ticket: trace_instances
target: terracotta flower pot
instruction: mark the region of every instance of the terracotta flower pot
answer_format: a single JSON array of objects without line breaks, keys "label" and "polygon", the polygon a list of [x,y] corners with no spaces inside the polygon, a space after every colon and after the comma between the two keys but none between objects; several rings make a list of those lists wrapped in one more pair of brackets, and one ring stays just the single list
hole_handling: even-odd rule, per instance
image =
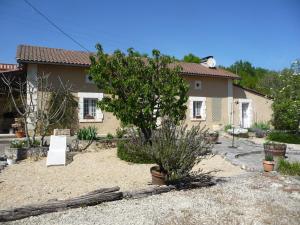
[{"label": "terracotta flower pot", "polygon": [[269,143],[265,143],[264,146],[264,150],[266,155],[278,156],[285,157],[287,145],[285,144]]},{"label": "terracotta flower pot", "polygon": [[150,168],[150,172],[152,176],[152,184],[157,185],[166,185],[166,173],[160,171],[159,167],[158,166],[154,166]]},{"label": "terracotta flower pot", "polygon": [[23,131],[16,131],[15,135],[16,135],[17,138],[21,138],[25,136],[25,132]]},{"label": "terracotta flower pot", "polygon": [[268,161],[264,160],[263,163],[264,170],[265,172],[269,172],[274,170],[275,162],[273,161]]}]

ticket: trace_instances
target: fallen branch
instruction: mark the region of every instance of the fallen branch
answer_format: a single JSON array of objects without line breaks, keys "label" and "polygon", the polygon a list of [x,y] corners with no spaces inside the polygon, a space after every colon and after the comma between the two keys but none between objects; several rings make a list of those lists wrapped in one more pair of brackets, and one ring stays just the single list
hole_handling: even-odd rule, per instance
[{"label": "fallen branch", "polygon": [[135,191],[133,191],[123,192],[123,197],[129,199],[129,198],[133,198],[133,199],[145,197],[149,196],[163,193],[171,191],[176,189],[176,187],[172,185],[168,185],[170,186],[157,186],[148,188]]},{"label": "fallen branch", "polygon": [[111,201],[118,200],[123,198],[123,192],[117,192],[121,188],[117,187],[107,188],[100,189],[78,197],[65,200],[56,200],[41,204],[28,205],[23,207],[7,210],[0,210],[0,222],[16,220],[32,216],[35,216],[47,213],[55,212],[65,210],[71,208],[76,208],[86,206],[90,206],[105,202]]}]

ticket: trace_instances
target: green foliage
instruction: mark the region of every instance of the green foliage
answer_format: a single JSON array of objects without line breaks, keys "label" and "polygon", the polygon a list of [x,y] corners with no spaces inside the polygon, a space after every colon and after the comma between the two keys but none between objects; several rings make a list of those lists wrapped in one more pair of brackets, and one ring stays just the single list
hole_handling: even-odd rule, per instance
[{"label": "green foliage", "polygon": [[274,161],[273,156],[268,154],[269,155],[265,155],[265,160],[268,161]]},{"label": "green foliage", "polygon": [[201,128],[200,125],[194,126],[188,130],[186,125],[177,126],[170,121],[165,121],[160,129],[153,132],[153,135],[151,140],[151,144],[147,144],[147,151],[150,156],[157,165],[159,166],[160,170],[167,173],[168,179],[170,181],[176,181],[188,177],[193,167],[203,159],[207,155],[211,154],[212,145],[206,140],[207,133],[208,131],[205,127]]},{"label": "green foliage", "polygon": [[265,131],[270,130],[270,124],[269,123],[261,122],[255,122],[252,126],[251,128],[258,128]]},{"label": "green foliage", "polygon": [[179,74],[182,69],[178,66],[169,66],[175,61],[171,57],[163,55],[157,50],[153,50],[152,57],[141,57],[132,49],[128,49],[127,55],[119,50],[110,55],[105,53],[100,45],[97,45],[97,55],[91,58],[91,66],[89,72],[93,80],[99,89],[103,90],[107,94],[102,100],[98,102],[98,106],[105,111],[111,112],[125,125],[134,125],[141,129],[148,141],[151,137],[151,131],[157,128],[157,119],[160,117],[167,117],[177,123],[185,117],[188,86],[186,82]]},{"label": "green foliage", "polygon": [[226,125],[225,125],[224,129],[226,132],[230,129],[232,129],[232,125],[228,124]]},{"label": "green foliage", "polygon": [[117,144],[117,156],[122,160],[129,162],[143,164],[148,164],[155,163],[150,158],[146,151],[140,150],[144,148],[144,147],[143,143],[136,143],[132,141],[119,141]]},{"label": "green foliage", "polygon": [[277,131],[273,131],[268,134],[267,139],[271,141],[281,142],[285,143],[300,144],[300,134],[298,133],[294,133],[296,134],[290,133]]},{"label": "green foliage", "polygon": [[86,128],[86,127],[79,129],[77,133],[77,138],[80,140],[96,140],[97,138],[97,129],[94,127],[89,126],[89,127]]},{"label": "green foliage", "polygon": [[[60,92],[59,91],[58,96],[55,96],[53,92],[50,97],[50,104],[54,104],[54,107],[52,107],[52,110],[56,110],[61,104],[61,100],[65,98],[64,95],[66,95],[66,104],[65,111],[62,117],[57,121],[51,121],[49,122],[54,123],[49,127],[49,131],[50,131],[56,128],[59,129],[70,129],[73,134],[78,128],[78,115],[77,111],[78,107],[78,103],[75,97],[72,93],[68,92],[66,93]],[[55,112],[51,113],[52,114]]]},{"label": "green foliage", "polygon": [[114,138],[114,136],[110,133],[108,133],[106,137],[106,138],[110,140]]},{"label": "green foliage", "polygon": [[277,72],[258,67],[254,67],[250,62],[246,61],[238,60],[240,61],[237,61],[229,67],[225,68],[226,69],[234,73],[237,73],[241,78],[241,80],[236,80],[235,83],[244,87],[246,87],[257,91],[261,93],[266,95],[270,95],[271,93],[272,88],[276,89],[277,86],[279,81],[278,80],[278,76]]},{"label": "green foliage", "polygon": [[273,116],[272,121],[274,128],[280,130],[289,130],[298,131],[300,122],[300,76],[293,75],[292,71],[288,70],[284,70],[280,76],[281,84],[278,88],[280,90],[272,92],[272,96],[274,99],[272,106],[273,112]]},{"label": "green foliage", "polygon": [[285,175],[296,176],[300,176],[300,162],[288,162],[287,160],[281,159],[280,158],[278,165],[278,171],[283,174]]},{"label": "green foliage", "polygon": [[184,56],[183,61],[186,62],[199,63],[201,62],[201,58],[191,53],[188,53],[190,54]]},{"label": "green foliage", "polygon": [[[28,147],[27,141],[25,140],[12,140],[10,143],[10,148],[24,148]],[[36,147],[40,146],[41,142],[40,141],[35,139],[31,144],[31,147]]]},{"label": "green foliage", "polygon": [[123,138],[126,133],[126,130],[121,128],[117,128],[116,133],[116,137],[119,138]]}]

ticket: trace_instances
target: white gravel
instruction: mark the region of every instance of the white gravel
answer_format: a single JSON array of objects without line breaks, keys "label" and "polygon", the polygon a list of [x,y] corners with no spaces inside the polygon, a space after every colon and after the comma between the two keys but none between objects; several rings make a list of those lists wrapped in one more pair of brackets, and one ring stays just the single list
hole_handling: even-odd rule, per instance
[{"label": "white gravel", "polygon": [[[227,178],[225,182],[221,182],[212,187],[186,191],[175,191],[142,199],[130,200],[124,200],[102,204],[97,206],[84,208],[74,209],[66,211],[38,216],[12,222],[6,224],[18,224],[33,225],[37,224],[50,225],[85,225],[89,224],[118,225],[175,225],[184,224],[188,225],[197,224],[228,224],[232,225],[237,224],[281,224],[298,225],[300,221],[300,182],[289,178],[275,177],[271,177],[256,173],[248,173],[231,178]],[[294,190],[289,192],[287,189]]]}]

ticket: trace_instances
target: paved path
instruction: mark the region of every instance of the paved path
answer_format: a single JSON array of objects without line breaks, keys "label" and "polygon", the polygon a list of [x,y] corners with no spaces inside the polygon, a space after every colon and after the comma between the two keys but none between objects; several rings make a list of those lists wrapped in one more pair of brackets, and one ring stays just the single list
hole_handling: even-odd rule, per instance
[{"label": "paved path", "polygon": [[[220,144],[216,144],[213,150],[214,153],[222,155],[222,156],[233,164],[239,166],[243,169],[250,171],[262,171],[262,161],[264,158],[264,152],[262,144],[256,144],[247,139],[236,139],[234,145],[237,148],[231,148],[232,144],[232,139],[225,137],[220,137]],[[286,154],[288,161],[300,161],[300,150],[295,150],[288,148]]]}]

